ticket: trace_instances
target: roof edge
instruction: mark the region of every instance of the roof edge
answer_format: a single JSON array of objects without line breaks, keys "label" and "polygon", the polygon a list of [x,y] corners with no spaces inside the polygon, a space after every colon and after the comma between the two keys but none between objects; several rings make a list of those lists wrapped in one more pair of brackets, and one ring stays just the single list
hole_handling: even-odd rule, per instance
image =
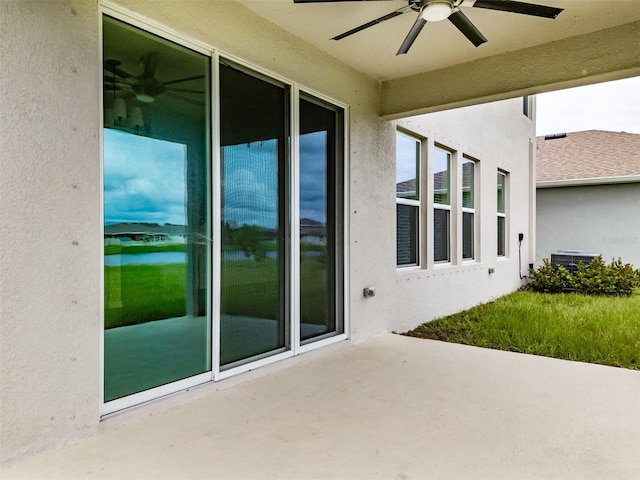
[{"label": "roof edge", "polygon": [[581,186],[598,185],[613,184],[636,183],[640,183],[640,175],[628,175],[626,176],[604,177],[600,177],[576,179],[541,181],[536,182],[536,188],[547,188],[564,187]]}]

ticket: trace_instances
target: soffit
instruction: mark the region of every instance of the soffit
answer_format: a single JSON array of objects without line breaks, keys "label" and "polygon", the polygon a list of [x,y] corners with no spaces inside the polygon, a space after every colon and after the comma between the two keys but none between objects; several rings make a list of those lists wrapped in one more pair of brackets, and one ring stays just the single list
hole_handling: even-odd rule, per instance
[{"label": "soffit", "polygon": [[610,28],[640,20],[640,2],[636,0],[529,0],[532,2],[566,9],[554,20],[476,8],[464,8],[463,11],[489,41],[476,49],[449,21],[428,23],[407,55],[396,56],[396,51],[414,22],[416,14],[411,11],[339,41],[329,40],[333,36],[400,8],[407,0],[337,2],[331,3],[294,4],[292,0],[243,0],[242,4],[264,18],[373,79],[385,81],[443,69]]}]

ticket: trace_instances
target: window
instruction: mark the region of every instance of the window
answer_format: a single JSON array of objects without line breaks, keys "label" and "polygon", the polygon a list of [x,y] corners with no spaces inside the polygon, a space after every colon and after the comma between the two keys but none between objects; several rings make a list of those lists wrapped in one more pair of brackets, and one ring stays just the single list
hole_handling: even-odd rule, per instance
[{"label": "window", "polygon": [[396,249],[398,266],[417,265],[419,261],[419,222],[420,200],[420,178],[419,174],[420,154],[420,140],[400,132],[396,133],[396,187],[397,229],[396,233],[397,241]]},{"label": "window", "polygon": [[[420,151],[427,143],[416,136],[403,132],[396,132],[396,258],[398,267],[417,266],[428,268],[436,264],[458,263],[476,259],[478,221],[476,215],[477,201],[478,161],[440,146],[431,144],[426,158]],[[429,225],[424,225],[426,207],[433,211],[433,219],[429,218]],[[425,172],[427,158],[429,162],[429,175],[421,176],[421,170]],[[427,182],[433,193],[425,196]],[[430,240],[427,245],[425,238]]]},{"label": "window", "polygon": [[529,118],[531,118],[530,114],[531,110],[531,97],[527,96],[523,96],[523,114]]},{"label": "window", "polygon": [[498,172],[497,177],[497,256],[506,256],[506,184],[507,178],[506,174],[502,172]]},{"label": "window", "polygon": [[475,161],[464,158],[462,165],[462,248],[463,260],[470,260],[475,258],[475,188],[475,170],[476,166]]},{"label": "window", "polygon": [[451,174],[451,153],[436,146],[434,150],[433,175],[433,183],[434,221],[433,240],[434,262],[450,262],[450,221],[451,199],[450,192]]}]

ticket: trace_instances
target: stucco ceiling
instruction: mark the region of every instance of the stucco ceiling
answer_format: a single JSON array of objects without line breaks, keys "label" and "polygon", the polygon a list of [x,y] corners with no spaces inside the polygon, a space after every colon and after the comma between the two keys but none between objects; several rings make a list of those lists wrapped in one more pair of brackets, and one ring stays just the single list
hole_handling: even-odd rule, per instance
[{"label": "stucco ceiling", "polygon": [[[294,4],[293,0],[243,0],[241,3],[259,15],[376,80],[383,81],[410,76],[544,44],[625,24],[640,20],[640,0],[528,0],[533,3],[563,8],[563,12],[554,20],[477,8],[464,8],[463,12],[487,38],[488,42],[476,48],[448,21],[428,23],[407,55],[396,56],[396,52],[416,18],[416,14],[411,11],[339,41],[329,40],[334,36],[402,7],[408,0],[368,1]],[[638,45],[630,45],[631,49],[638,49]]]}]

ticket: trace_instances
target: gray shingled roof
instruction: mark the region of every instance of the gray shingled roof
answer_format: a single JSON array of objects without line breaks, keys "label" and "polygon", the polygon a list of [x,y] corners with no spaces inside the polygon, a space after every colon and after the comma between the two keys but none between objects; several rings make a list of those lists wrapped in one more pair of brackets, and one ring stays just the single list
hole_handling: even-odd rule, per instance
[{"label": "gray shingled roof", "polygon": [[545,140],[545,137],[537,137],[536,165],[538,182],[579,179],[632,176],[640,175],[640,134],[594,130],[568,133],[563,137]]}]

